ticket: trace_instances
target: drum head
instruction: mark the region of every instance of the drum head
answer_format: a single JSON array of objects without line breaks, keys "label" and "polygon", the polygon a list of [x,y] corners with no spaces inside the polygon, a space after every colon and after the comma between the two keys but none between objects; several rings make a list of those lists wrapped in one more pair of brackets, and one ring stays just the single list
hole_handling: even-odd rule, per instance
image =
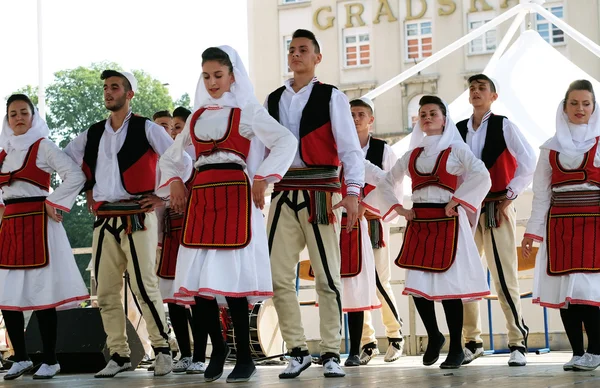
[{"label": "drum head", "polygon": [[265,358],[280,354],[285,353],[283,346],[284,343],[280,331],[278,318],[272,299],[267,299],[261,303],[258,313],[257,324],[257,329],[258,341]]}]

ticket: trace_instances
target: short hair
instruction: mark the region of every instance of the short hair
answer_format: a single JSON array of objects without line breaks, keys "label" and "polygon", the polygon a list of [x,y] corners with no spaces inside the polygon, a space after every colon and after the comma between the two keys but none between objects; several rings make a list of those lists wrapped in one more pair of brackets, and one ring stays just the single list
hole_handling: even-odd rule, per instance
[{"label": "short hair", "polygon": [[563,103],[563,110],[566,109],[567,101],[569,95],[572,91],[576,91],[581,90],[591,92],[593,100],[593,106],[595,110],[595,95],[592,83],[588,80],[582,79],[578,80],[572,82],[569,86],[565,94],[565,97]]},{"label": "short hair", "polygon": [[101,74],[101,80],[104,80],[111,77],[118,77],[122,79],[125,92],[131,91],[132,90],[132,86],[130,82],[124,75],[117,71],[108,69],[110,70],[104,70]]},{"label": "short hair", "polygon": [[183,120],[185,122],[191,113],[191,111],[183,107],[177,107],[173,112],[173,118],[179,118]]},{"label": "short hair", "polygon": [[494,93],[496,93],[496,86],[492,80],[492,79],[487,76],[484,74],[477,74],[473,75],[468,78],[468,83],[470,84],[475,81],[476,82],[480,83],[487,82],[490,86],[490,90]]},{"label": "short hair", "polygon": [[153,121],[159,118],[165,117],[172,118],[172,116],[168,110],[163,110],[155,113],[154,113],[153,117]]},{"label": "short hair", "polygon": [[444,103],[439,97],[431,95],[424,95],[419,101],[419,106],[421,107],[427,104],[434,104],[438,106],[442,112],[443,116],[447,116],[447,112],[446,107]]},{"label": "short hair", "polygon": [[305,38],[310,39],[314,46],[315,53],[318,54],[320,53],[320,46],[313,32],[310,31],[305,29],[298,29],[293,33],[292,38],[292,40],[296,38]]},{"label": "short hair", "polygon": [[363,107],[368,108],[369,111],[372,116],[374,113],[370,105],[368,104],[364,101],[360,99],[355,99],[351,101],[350,102],[350,106],[353,107]]},{"label": "short hair", "polygon": [[33,104],[31,100],[27,95],[23,94],[13,94],[8,98],[6,106],[6,114],[8,115],[9,106],[14,102],[17,101],[23,101],[27,103],[31,110],[33,116],[34,113],[35,115],[35,109]]},{"label": "short hair", "polygon": [[202,54],[202,65],[209,61],[215,61],[224,66],[228,66],[230,73],[233,73],[233,65],[229,56],[226,52],[219,48],[215,47],[208,47]]}]

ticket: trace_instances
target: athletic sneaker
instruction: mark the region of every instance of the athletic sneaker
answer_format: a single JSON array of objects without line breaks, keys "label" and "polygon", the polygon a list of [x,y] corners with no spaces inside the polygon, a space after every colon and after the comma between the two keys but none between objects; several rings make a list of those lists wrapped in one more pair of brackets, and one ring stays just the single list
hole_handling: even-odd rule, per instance
[{"label": "athletic sneaker", "polygon": [[466,365],[470,363],[474,360],[484,355],[483,343],[478,343],[474,341],[470,341],[465,344],[464,353],[464,358],[463,365]]},{"label": "athletic sneaker", "polygon": [[575,362],[573,366],[575,370],[590,371],[595,370],[600,364],[600,355],[591,354],[586,352],[579,360]]},{"label": "athletic sneaker", "polygon": [[404,343],[404,339],[400,341],[390,341],[388,347],[388,348],[384,357],[384,362],[393,362],[399,359],[402,355]]},{"label": "athletic sneaker", "polygon": [[33,363],[29,360],[25,361],[13,362],[12,366],[4,377],[4,380],[12,380],[17,378],[33,368]]},{"label": "athletic sneaker", "polygon": [[563,365],[563,370],[566,371],[571,371],[575,369],[574,366],[575,363],[579,361],[582,357],[583,356],[573,356],[568,362]]},{"label": "athletic sneaker", "polygon": [[205,371],[207,366],[204,362],[194,362],[190,365],[189,366],[186,371],[187,374],[204,374]]},{"label": "athletic sneaker", "polygon": [[339,363],[339,359],[336,357],[331,357],[326,359],[323,363],[323,373],[325,377],[344,377],[345,373],[341,367]]},{"label": "athletic sneaker", "polygon": [[515,349],[510,353],[510,357],[508,363],[509,366],[525,366],[527,362],[526,357],[524,353],[524,350],[520,349]]},{"label": "athletic sneaker", "polygon": [[367,365],[370,361],[371,359],[380,354],[376,344],[374,343],[368,343],[363,346],[361,351],[360,358],[361,365]]},{"label": "athletic sneaker", "polygon": [[294,378],[298,376],[306,369],[311,365],[312,359],[313,358],[309,355],[290,357],[288,365],[283,372],[278,375],[280,379]]},{"label": "athletic sneaker", "polygon": [[192,357],[183,357],[174,365],[173,370],[174,373],[182,373],[186,372],[188,368],[192,365]]},{"label": "athletic sneaker", "polygon": [[124,362],[120,365],[113,359],[115,355],[112,357],[107,364],[104,369],[95,374],[94,378],[112,378],[117,374],[126,371],[132,367],[131,361]]},{"label": "athletic sneaker", "polygon": [[45,363],[44,362],[33,376],[33,379],[50,379],[54,377],[59,371],[60,373],[60,366],[58,363],[51,365],[49,365]]}]

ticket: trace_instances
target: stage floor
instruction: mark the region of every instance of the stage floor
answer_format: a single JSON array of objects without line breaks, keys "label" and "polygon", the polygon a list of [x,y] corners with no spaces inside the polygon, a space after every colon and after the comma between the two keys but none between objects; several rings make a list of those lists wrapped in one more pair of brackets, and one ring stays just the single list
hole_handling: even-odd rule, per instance
[{"label": "stage floor", "polygon": [[[507,367],[508,355],[500,355],[486,356],[475,361],[471,364],[454,371],[439,370],[439,363],[431,367],[423,367],[420,357],[404,357],[394,363],[383,363],[383,356],[376,357],[367,367],[344,368],[347,374],[345,378],[323,378],[321,366],[313,365],[298,378],[291,380],[281,380],[277,377],[283,366],[259,366],[257,373],[249,383],[227,385],[238,387],[269,387],[273,386],[290,387],[383,387],[387,388],[398,387],[418,388],[471,386],[480,388],[521,387],[566,387],[576,385],[580,387],[600,387],[600,370],[592,372],[564,372],[561,365],[570,359],[571,354],[564,352],[553,352],[543,355],[529,354],[527,367]],[[0,379],[0,386],[13,387],[56,387],[61,386],[65,388],[94,387],[194,387],[203,382],[202,376],[169,374],[163,377],[153,378],[151,373],[144,370],[138,370],[134,372],[125,372],[112,379],[96,379],[91,375],[63,375],[47,381],[32,380],[31,374],[12,381],[4,381]],[[231,369],[232,365],[228,365],[222,379],[210,384],[222,386],[226,384],[225,377]]]}]

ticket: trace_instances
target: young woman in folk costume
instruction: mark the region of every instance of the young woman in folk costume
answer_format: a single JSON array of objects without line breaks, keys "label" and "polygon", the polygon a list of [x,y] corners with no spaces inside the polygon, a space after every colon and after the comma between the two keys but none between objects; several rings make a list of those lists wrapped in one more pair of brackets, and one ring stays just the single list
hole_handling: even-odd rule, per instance
[{"label": "young woman in folk costume", "polygon": [[[193,303],[192,308],[195,324],[210,335],[213,351],[204,375],[206,381],[214,381],[222,375],[224,363],[229,351],[223,340],[219,318],[219,304],[228,306],[236,335],[237,363],[227,382],[247,381],[255,372],[249,346],[249,317],[248,306],[272,296],[272,284],[265,226],[261,210],[264,206],[264,194],[268,183],[279,180],[290,166],[297,146],[294,136],[284,127],[277,123],[255,99],[252,85],[237,52],[228,46],[207,49],[202,55],[202,74],[197,89],[195,100],[197,108],[174,144],[160,160],[163,193],[169,190],[172,210],[185,213],[175,279],[176,299],[182,303]],[[194,176],[187,201],[184,183],[190,174],[180,163],[185,147],[194,144],[196,156]],[[271,151],[264,159],[265,144]]]},{"label": "young woman in folk costume", "polygon": [[[432,365],[437,361],[445,340],[438,327],[434,307],[434,301],[441,301],[445,312],[450,335],[449,354],[440,367],[446,369],[461,367],[464,356],[461,341],[463,314],[462,301],[477,299],[489,294],[484,270],[476,247],[466,211],[476,212],[491,185],[489,174],[482,161],[478,160],[463,142],[454,123],[450,118],[447,106],[437,96],[425,96],[420,100],[419,119],[412,133],[410,149],[387,174],[374,182],[380,194],[380,207],[385,221],[399,215],[405,217],[408,222],[402,249],[395,263],[406,270],[404,295],[413,295],[416,307],[427,331],[428,343],[423,359],[424,365]],[[402,196],[397,197],[394,190],[401,185],[405,175],[412,179],[412,192],[413,209],[402,207]],[[370,163],[367,167],[367,182],[372,181],[374,174],[379,174]]]},{"label": "young woman in folk costume", "polygon": [[[24,332],[25,328],[23,311],[35,311],[39,324],[43,346],[43,362],[33,378],[50,379],[61,370],[56,358],[57,322],[56,308],[75,308],[79,301],[89,298],[88,292],[79,272],[65,231],[61,223],[62,215],[56,210],[69,211],[84,184],[85,178],[79,167],[51,141],[47,138],[50,130],[26,95],[16,94],[8,98],[7,113],[0,136],[0,146],[3,150],[0,154],[0,215],[2,219],[0,227],[0,306],[8,333],[14,349],[14,363],[3,379],[12,381],[34,367],[26,351]],[[56,171],[62,180],[61,185],[50,194],[51,175]]]},{"label": "young woman in folk costume", "polygon": [[[540,242],[540,247],[536,259],[534,278],[533,302],[543,306],[560,309],[560,315],[573,351],[573,358],[563,366],[563,370],[592,370],[600,366],[600,264],[597,238],[600,234],[600,225],[597,221],[600,210],[600,148],[597,143],[600,136],[600,120],[592,84],[585,79],[572,82],[563,101],[559,104],[556,117],[556,134],[542,146],[533,182],[534,195],[531,214],[522,243],[523,255],[528,258],[531,253],[533,241]],[[588,338],[588,349],[584,351],[582,323],[585,327]]]}]

